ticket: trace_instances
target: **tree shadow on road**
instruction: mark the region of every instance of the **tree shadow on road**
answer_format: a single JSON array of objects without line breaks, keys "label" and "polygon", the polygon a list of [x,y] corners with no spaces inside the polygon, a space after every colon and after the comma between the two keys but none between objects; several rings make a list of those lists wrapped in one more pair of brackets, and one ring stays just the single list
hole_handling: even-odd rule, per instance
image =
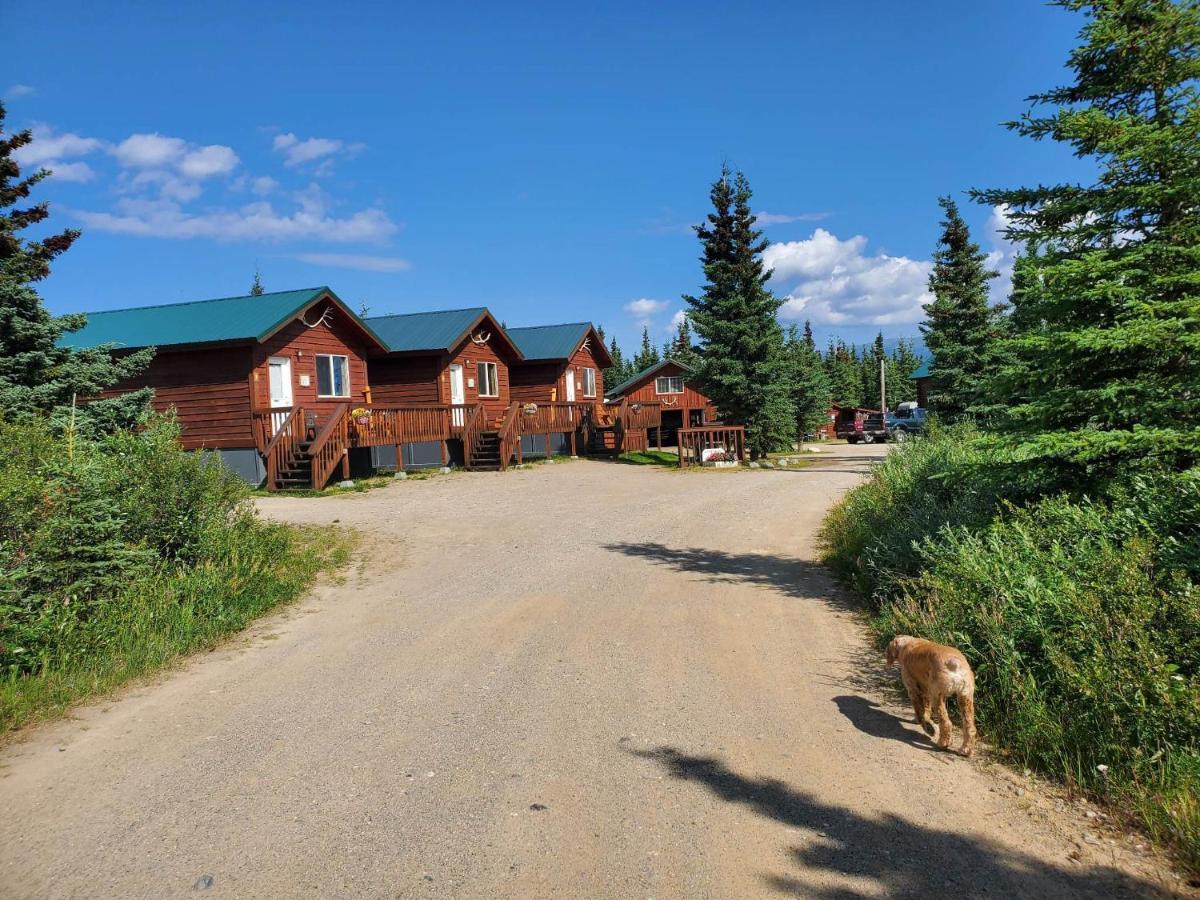
[{"label": "tree shadow on road", "polygon": [[606,544],[604,550],[644,559],[686,573],[697,575],[713,583],[749,583],[770,587],[796,598],[816,598],[844,609],[862,609],[843,592],[837,588],[828,570],[818,563],[807,560],[766,554],[734,553],[708,548],[672,548],[660,543],[621,542]]},{"label": "tree shadow on road", "polygon": [[798,869],[795,873],[761,873],[765,886],[785,895],[839,899],[879,894],[893,898],[926,898],[930,896],[1061,897],[1145,897],[1168,896],[1157,885],[1108,867],[1053,865],[982,837],[934,828],[890,812],[873,818],[823,801],[776,778],[742,776],[728,767],[718,756],[689,755],[670,746],[651,749],[622,748],[628,753],[661,766],[673,778],[701,786],[720,799],[777,822],[812,832],[789,852]]}]

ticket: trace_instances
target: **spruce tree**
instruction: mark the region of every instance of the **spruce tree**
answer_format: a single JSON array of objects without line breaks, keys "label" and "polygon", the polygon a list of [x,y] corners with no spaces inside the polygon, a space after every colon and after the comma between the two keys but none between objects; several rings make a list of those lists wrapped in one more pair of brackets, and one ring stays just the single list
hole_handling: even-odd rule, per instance
[{"label": "spruce tree", "polygon": [[975,198],[990,205],[1007,204],[1011,223],[1008,237],[1028,244],[1019,290],[1014,291],[1012,358],[996,381],[995,402],[1010,401],[1000,427],[1016,435],[1022,459],[1042,461],[1074,485],[1091,476],[1102,478],[1126,461],[1155,458],[1180,469],[1200,462],[1200,183],[1200,4],[1137,0],[1118,3],[1071,0],[1058,4],[1086,15],[1079,45],[1068,58],[1073,83],[1033,97],[1031,111],[1009,127],[1025,137],[1061,141],[1098,170],[1093,183],[979,191]]},{"label": "spruce tree", "polygon": [[248,294],[251,296],[260,296],[265,293],[265,289],[262,283],[261,275],[258,269],[256,268],[252,284]]},{"label": "spruce tree", "polygon": [[894,409],[900,402],[916,401],[916,387],[911,377],[921,364],[921,358],[916,354],[913,341],[899,340],[888,361],[887,378],[888,407]]},{"label": "spruce tree", "polygon": [[863,389],[860,365],[856,353],[843,342],[830,343],[825,359],[825,366],[833,403],[844,406],[858,407],[863,405]]},{"label": "spruce tree", "polygon": [[942,231],[934,257],[934,267],[929,279],[929,288],[935,299],[925,306],[926,318],[921,327],[925,343],[931,354],[929,404],[932,411],[947,419],[961,418],[978,403],[980,387],[997,374],[998,345],[1002,332],[1002,306],[989,303],[988,281],[999,274],[987,268],[986,255],[971,238],[968,227],[952,197],[941,197],[938,202],[943,211]]},{"label": "spruce tree", "polygon": [[775,315],[783,302],[765,287],[771,273],[764,268],[761,256],[768,243],[754,227],[756,219],[750,209],[751,190],[745,175],[724,168],[709,192],[714,211],[695,229],[703,247],[702,263],[706,282],[700,296],[685,296],[693,326],[701,342],[697,358],[697,386],[713,400],[725,421],[745,425],[748,446],[755,457],[790,442],[796,428],[789,363],[784,347],[783,332]]},{"label": "spruce tree", "polygon": [[690,367],[696,366],[697,355],[693,340],[690,324],[686,315],[681,318],[676,334],[671,343],[669,357]]},{"label": "spruce tree", "polygon": [[630,373],[622,352],[614,335],[610,340],[609,349],[609,354],[613,362],[612,366],[603,371],[604,384],[607,390],[613,388],[627,380]]},{"label": "spruce tree", "polygon": [[638,354],[634,357],[631,374],[635,374],[653,366],[661,361],[659,350],[652,342],[650,338],[648,327],[644,327],[641,342],[641,348]]},{"label": "spruce tree", "polygon": [[792,391],[795,414],[797,440],[803,440],[805,436],[828,422],[828,415],[831,402],[830,386],[823,362],[813,340],[810,324],[806,322],[804,336],[800,338],[794,325],[789,328],[785,344],[791,365]]},{"label": "spruce tree", "polygon": [[[49,217],[46,203],[20,208],[16,205],[29,197],[32,188],[50,173],[43,169],[23,178],[12,152],[33,140],[29,130],[7,135],[3,132],[5,109],[0,103],[0,415],[10,419],[56,413],[64,414],[76,398],[81,402],[139,373],[148,365],[153,351],[149,349],[113,358],[110,347],[76,351],[58,345],[61,337],[84,327],[87,318],[79,313],[55,318],[46,309],[32,284],[50,274],[50,263],[79,237],[79,232],[71,229],[36,241],[21,236],[20,231]],[[151,392],[142,390],[122,397],[89,403],[77,416],[80,428],[111,428],[131,424],[147,412]]]}]

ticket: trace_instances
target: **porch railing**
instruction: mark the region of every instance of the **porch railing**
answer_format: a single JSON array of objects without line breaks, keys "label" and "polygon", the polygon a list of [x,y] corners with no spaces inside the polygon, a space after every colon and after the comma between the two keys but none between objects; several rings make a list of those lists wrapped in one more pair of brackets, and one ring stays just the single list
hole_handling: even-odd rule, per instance
[{"label": "porch railing", "polygon": [[[305,419],[303,407],[293,407],[275,429],[272,435],[261,444],[266,462],[266,486],[269,491],[277,491],[280,472],[292,457],[301,455],[300,446],[304,438]],[[266,427],[272,427],[270,416],[265,414],[262,419]]]},{"label": "porch railing", "polygon": [[745,430],[743,426],[709,426],[678,429],[679,467],[705,463],[706,450],[720,453],[724,460],[746,461]]},{"label": "porch railing", "polygon": [[319,490],[324,487],[335,468],[341,465],[344,477],[348,476],[348,456],[350,425],[349,404],[343,403],[336,407],[316,436],[308,450],[311,460],[312,484],[314,489]]},{"label": "porch railing", "polygon": [[[463,407],[463,423],[460,434],[463,447],[464,459],[464,466],[469,469],[472,463],[472,455],[479,436],[483,430],[485,423],[484,408],[481,403]],[[460,405],[451,406],[452,412]]]},{"label": "porch railing", "polygon": [[510,405],[501,421],[498,431],[500,462],[501,471],[507,470],[509,460],[515,455],[520,456],[521,442],[521,435],[519,429],[521,413],[521,407],[519,403]]}]

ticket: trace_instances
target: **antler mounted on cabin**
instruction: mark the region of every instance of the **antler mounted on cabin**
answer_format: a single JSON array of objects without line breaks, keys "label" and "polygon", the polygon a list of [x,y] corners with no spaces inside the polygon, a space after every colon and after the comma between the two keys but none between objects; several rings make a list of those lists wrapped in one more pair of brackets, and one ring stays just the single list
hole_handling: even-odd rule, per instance
[{"label": "antler mounted on cabin", "polygon": [[327,306],[319,318],[316,323],[309,323],[303,313],[297,317],[304,325],[310,329],[323,325],[329,327],[332,323],[333,306]]},{"label": "antler mounted on cabin", "polygon": [[485,345],[489,341],[491,336],[490,332],[483,332],[482,330],[472,335],[470,339],[472,342],[478,345]]}]

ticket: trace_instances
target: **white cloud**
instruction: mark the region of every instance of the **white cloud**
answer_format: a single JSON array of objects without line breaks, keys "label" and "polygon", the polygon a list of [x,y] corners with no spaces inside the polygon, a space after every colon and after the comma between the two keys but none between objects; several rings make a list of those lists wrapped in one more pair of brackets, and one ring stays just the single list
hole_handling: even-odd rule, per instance
[{"label": "white cloud", "polygon": [[802,221],[819,221],[830,217],[833,213],[825,212],[817,212],[794,214],[779,214],[763,211],[755,213],[757,224],[762,225],[784,224]]},{"label": "white cloud", "polygon": [[296,255],[296,259],[316,265],[327,266],[374,272],[397,272],[412,268],[409,260],[393,257],[353,254],[321,253],[305,253]]},{"label": "white cloud", "polygon": [[49,126],[38,124],[31,129],[33,140],[28,144],[14,151],[13,156],[21,166],[37,166],[55,160],[86,155],[102,147],[102,142],[97,139],[84,137],[73,133],[56,134]]},{"label": "white cloud", "polygon": [[14,84],[7,89],[4,93],[5,99],[15,99],[33,94],[35,90],[32,86],[24,84]]},{"label": "white cloud", "polygon": [[159,168],[175,164],[185,153],[188,143],[181,138],[165,136],[155,133],[139,133],[130,136],[112,148],[111,152],[122,166],[133,168]]},{"label": "white cloud", "polygon": [[238,165],[239,160],[232,148],[222,145],[207,145],[188,152],[179,163],[179,169],[182,174],[192,179],[202,179],[216,175],[229,173]]},{"label": "white cloud", "polygon": [[354,156],[364,148],[364,144],[348,144],[342,140],[316,137],[301,140],[293,133],[277,134],[273,141],[273,149],[284,154],[284,166],[293,168],[321,160],[313,174],[324,176],[332,171],[332,158],[336,155]]},{"label": "white cloud", "polygon": [[779,314],[787,319],[810,319],[817,325],[890,325],[915,323],[923,318],[922,306],[932,299],[926,287],[932,263],[881,253],[870,255],[866,253],[867,238],[860,235],[844,240],[819,227],[807,240],[771,244],[764,253],[764,264],[774,270],[772,286],[786,293],[787,299]]},{"label": "white cloud", "polygon": [[77,162],[70,162],[48,161],[44,167],[51,170],[53,179],[59,181],[84,183],[90,181],[96,174],[87,163],[81,161]]},{"label": "white cloud", "polygon": [[677,332],[683,322],[687,317],[687,309],[679,309],[673,315],[667,330],[673,333]]},{"label": "white cloud", "polygon": [[278,188],[279,184],[275,179],[268,176],[261,176],[253,180],[251,184],[251,190],[260,196],[268,194]]},{"label": "white cloud", "polygon": [[1014,259],[1021,246],[1008,240],[1003,232],[1010,226],[1010,217],[1007,205],[1002,204],[994,207],[987,221],[986,227],[991,249],[987,258],[988,267],[1000,272],[999,277],[990,281],[989,285],[990,297],[993,303],[1007,301],[1011,292]]},{"label": "white cloud", "polygon": [[298,208],[290,212],[279,211],[268,202],[261,201],[234,208],[209,210],[199,214],[186,211],[173,199],[124,198],[117,203],[117,212],[76,211],[75,215],[87,226],[97,230],[129,235],[178,239],[205,238],[220,240],[246,240],[273,241],[316,239],[337,243],[380,241],[395,233],[397,227],[381,209],[364,209],[342,217],[329,214],[319,196],[311,192],[297,197]]},{"label": "white cloud", "polygon": [[623,308],[629,314],[641,325],[648,326],[652,318],[669,307],[668,301],[645,298],[641,298],[626,303]]}]

